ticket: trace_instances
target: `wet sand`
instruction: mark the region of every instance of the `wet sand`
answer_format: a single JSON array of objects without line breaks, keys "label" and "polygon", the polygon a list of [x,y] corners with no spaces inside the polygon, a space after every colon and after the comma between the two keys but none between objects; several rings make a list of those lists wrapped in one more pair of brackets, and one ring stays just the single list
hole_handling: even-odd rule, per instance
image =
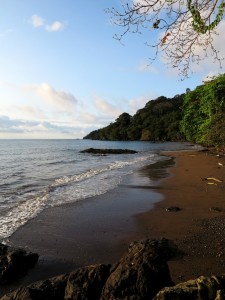
[{"label": "wet sand", "polygon": [[[202,275],[222,274],[225,268],[225,157],[218,157],[207,152],[186,152],[163,153],[174,158],[167,161],[167,163],[151,165],[127,177],[119,187],[105,194],[73,204],[48,209],[22,227],[9,239],[9,243],[39,253],[40,257],[38,265],[23,279],[16,285],[25,284],[51,276],[70,271],[77,267],[95,263],[115,263],[126,250],[129,243],[135,240],[147,238],[164,238],[172,239],[185,254],[182,258],[169,262],[172,278],[176,282]],[[177,205],[181,210],[177,212],[168,212],[165,208]],[[214,177],[223,181],[204,180],[208,177]],[[169,166],[170,176],[165,179],[167,172]]]},{"label": "wet sand", "polygon": [[163,196],[159,192],[158,180],[168,175],[167,167],[175,163],[170,159],[165,162],[160,162],[145,168],[125,177],[118,187],[102,195],[71,204],[47,209],[18,230],[9,238],[8,243],[13,246],[25,248],[28,251],[37,252],[40,256],[38,265],[24,278],[17,284],[27,284],[36,280],[43,279],[73,270],[78,267],[96,263],[114,263],[118,261],[132,241],[143,238],[142,229],[136,223],[136,214],[146,212],[153,208],[155,203],[162,200]]}]

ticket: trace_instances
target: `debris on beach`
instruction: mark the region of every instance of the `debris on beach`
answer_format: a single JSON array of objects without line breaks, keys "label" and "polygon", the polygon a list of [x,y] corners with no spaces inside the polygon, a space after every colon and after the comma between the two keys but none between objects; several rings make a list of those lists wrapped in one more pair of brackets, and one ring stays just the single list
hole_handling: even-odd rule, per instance
[{"label": "debris on beach", "polygon": [[206,183],[209,184],[215,184],[214,181],[219,182],[217,183],[221,183],[224,181],[214,177],[208,177],[206,178],[201,178],[203,182],[204,181],[211,181]]},{"label": "debris on beach", "polygon": [[217,207],[210,207],[209,210],[211,211],[218,212],[222,212],[223,210],[221,208]]},{"label": "debris on beach", "polygon": [[166,207],[165,210],[169,212],[176,212],[181,211],[181,208],[176,206],[172,206],[170,207]]}]

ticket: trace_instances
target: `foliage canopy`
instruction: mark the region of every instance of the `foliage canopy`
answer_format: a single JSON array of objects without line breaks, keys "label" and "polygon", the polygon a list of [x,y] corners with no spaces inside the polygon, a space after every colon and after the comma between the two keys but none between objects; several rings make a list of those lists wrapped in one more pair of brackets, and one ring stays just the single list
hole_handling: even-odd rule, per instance
[{"label": "foliage canopy", "polygon": [[208,145],[212,145],[216,146],[225,145],[225,78],[225,74],[219,76],[215,79],[205,83],[205,84],[196,88],[195,90],[190,92],[185,95],[183,106],[183,115],[181,123],[181,130],[185,136],[187,140]]},{"label": "foliage canopy", "polygon": [[184,140],[203,144],[208,146],[225,147],[225,73],[212,80],[198,87],[194,90],[187,89],[185,94],[177,95],[172,98],[167,98],[163,96],[151,101],[147,102],[144,108],[138,110],[134,116],[130,116],[128,113],[124,113],[119,116],[114,123],[112,123],[106,127],[92,132],[85,137],[85,139],[110,140],[136,140],[159,141],[180,141]]},{"label": "foliage canopy", "polygon": [[138,110],[136,114],[133,117],[126,113],[121,114],[114,123],[112,123],[106,127],[92,132],[84,138],[88,139],[111,140],[150,140],[155,141],[170,140],[177,141],[182,139],[183,137],[179,129],[179,124],[182,116],[182,112],[181,108],[183,100],[183,95],[178,95],[171,99],[162,96],[154,100],[149,101],[143,109]]}]

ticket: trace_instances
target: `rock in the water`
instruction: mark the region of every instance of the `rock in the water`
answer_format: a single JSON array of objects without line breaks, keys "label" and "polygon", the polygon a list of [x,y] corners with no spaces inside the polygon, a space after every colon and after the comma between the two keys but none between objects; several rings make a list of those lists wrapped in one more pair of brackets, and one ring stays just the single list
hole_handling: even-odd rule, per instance
[{"label": "rock in the water", "polygon": [[160,241],[150,240],[139,242],[135,242],[130,245],[128,253],[126,253],[112,271],[103,289],[101,300],[109,300],[122,299],[137,300],[152,299],[158,292],[158,291],[164,287],[173,285],[166,260],[170,254],[165,250],[168,246],[167,240],[164,239]]},{"label": "rock in the water", "polygon": [[88,148],[90,149],[86,149],[79,152],[84,153],[97,154],[101,155],[112,154],[134,154],[138,152],[134,150],[124,149],[104,149]]},{"label": "rock in the water", "polygon": [[219,277],[214,276],[208,277],[202,276],[194,280],[190,280],[186,282],[178,284],[172,287],[167,287],[161,290],[154,298],[154,300],[168,300],[172,299],[181,300],[225,300],[225,280]]},{"label": "rock in the water", "polygon": [[81,268],[71,273],[70,273],[67,284],[65,292],[65,299],[89,300],[95,300],[99,299],[103,287],[109,275],[111,265],[106,265],[100,264],[102,265],[92,265],[87,267]]},{"label": "rock in the water", "polygon": [[15,249],[5,245],[1,244],[0,245],[0,284],[7,284],[11,282],[21,276],[25,274],[27,270],[33,267],[37,263],[38,259],[38,254],[34,253],[25,253],[27,252],[21,249]]}]

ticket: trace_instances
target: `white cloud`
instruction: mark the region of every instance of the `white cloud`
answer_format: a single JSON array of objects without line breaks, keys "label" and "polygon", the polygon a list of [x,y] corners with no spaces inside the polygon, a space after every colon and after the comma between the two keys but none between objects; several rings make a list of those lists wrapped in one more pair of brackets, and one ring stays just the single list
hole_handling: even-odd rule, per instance
[{"label": "white cloud", "polygon": [[95,105],[97,109],[105,114],[110,117],[117,117],[123,112],[115,106],[98,96],[94,96],[94,99]]},{"label": "white cloud", "polygon": [[[213,75],[217,75],[225,72],[225,66],[223,62],[225,58],[225,46],[224,48],[225,40],[225,34],[224,36],[225,28],[225,20],[222,20],[219,24],[216,29],[216,33],[211,32],[211,36],[212,44],[215,50],[216,50],[221,62],[221,67],[219,61],[215,59],[215,51],[210,48],[209,44],[206,52],[203,47],[197,44],[193,50],[194,54],[200,58],[199,62],[195,60],[195,61],[190,62],[190,66],[189,69],[190,73],[192,72],[196,73],[201,74],[203,79],[209,74],[213,73]],[[180,71],[176,68],[172,68],[170,67],[168,71],[168,76],[178,76]],[[170,63],[169,58],[164,55],[164,53],[161,53],[160,60],[165,64]],[[159,40],[163,36],[162,33],[159,36]],[[201,36],[202,41],[204,41],[204,36]]]},{"label": "white cloud", "polygon": [[32,15],[30,19],[30,21],[33,27],[37,28],[39,27],[43,27],[45,23],[44,19],[40,16],[35,14],[36,15]]},{"label": "white cloud", "polygon": [[55,21],[50,24],[46,24],[45,19],[40,16],[36,14],[33,14],[29,20],[29,24],[30,22],[34,28],[38,28],[41,27],[45,29],[46,31],[51,32],[57,32],[63,30],[65,28],[65,24],[59,21]]},{"label": "white cloud", "polygon": [[195,63],[196,64],[193,63],[191,67],[194,72],[202,73],[203,75],[202,74],[203,81],[208,77],[218,76],[220,74],[225,72],[225,66],[223,62],[225,58],[225,46],[224,48],[225,40],[225,34],[224,36],[225,28],[225,20],[222,20],[218,26],[216,30],[217,34],[212,35],[213,41],[213,46],[216,51],[217,51],[218,55],[218,56],[221,60],[221,65],[220,67],[219,61],[215,60],[214,52],[213,50],[209,50],[206,57],[204,51],[201,47],[197,46],[196,45],[195,52],[195,53],[199,55],[202,59],[202,60],[199,64]]},{"label": "white cloud", "polygon": [[46,25],[45,27],[47,31],[51,32],[55,32],[63,30],[65,26],[64,25],[62,22],[56,21],[54,22],[50,25]]},{"label": "white cloud", "polygon": [[109,124],[115,118],[109,117],[105,112],[103,115],[102,111],[110,108],[116,110],[112,105],[108,104],[103,107],[103,102],[97,102],[101,107],[100,111],[95,110],[86,103],[82,105],[81,101],[78,102],[75,96],[71,93],[57,89],[47,83],[37,84],[30,84],[25,86],[21,86],[5,82],[0,82],[2,95],[0,99],[0,138],[81,138],[86,135],[91,131],[97,128],[101,128]]},{"label": "white cloud", "polygon": [[143,95],[135,98],[128,101],[129,113],[132,115],[134,115],[137,111],[138,110],[142,108],[146,105],[146,103],[152,99],[154,99],[158,97],[158,95],[157,94],[153,94],[151,95]]},{"label": "white cloud", "polygon": [[26,120],[43,120],[47,118],[47,117],[44,111],[34,105],[34,106],[27,105],[23,105],[19,106],[20,105],[15,105],[9,110],[14,111],[15,111],[17,116],[21,116],[21,118],[26,118]]},{"label": "white cloud", "polygon": [[70,125],[72,126],[63,125],[52,122],[40,121],[30,121],[10,118],[6,116],[0,115],[0,138],[46,138],[82,138],[84,135],[84,131],[87,135],[88,129],[86,133],[81,126],[76,126]]},{"label": "white cloud", "polygon": [[64,91],[58,91],[53,88],[53,87],[46,83],[41,83],[43,84],[28,85],[24,87],[24,89],[33,92],[37,95],[43,100],[56,109],[69,113],[73,113],[77,103],[78,103],[77,98],[76,100],[75,96],[68,92]]},{"label": "white cloud", "polygon": [[98,121],[97,117],[92,114],[88,113],[89,112],[86,112],[82,113],[80,118],[79,118],[81,122],[89,123],[96,124]]}]

